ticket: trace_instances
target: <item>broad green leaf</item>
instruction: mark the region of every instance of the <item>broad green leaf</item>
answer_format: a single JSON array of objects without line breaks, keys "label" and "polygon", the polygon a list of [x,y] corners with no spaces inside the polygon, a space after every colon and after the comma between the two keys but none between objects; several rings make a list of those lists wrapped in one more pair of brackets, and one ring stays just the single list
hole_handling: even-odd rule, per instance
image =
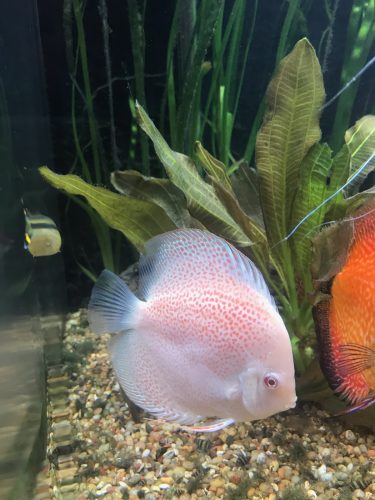
[{"label": "broad green leaf", "polygon": [[202,145],[199,141],[196,141],[195,146],[195,153],[198,159],[202,165],[207,174],[219,182],[222,183],[225,188],[229,190],[232,190],[230,181],[225,168],[225,165],[210,154]]},{"label": "broad green leaf", "polygon": [[191,217],[187,209],[187,203],[184,195],[170,180],[162,178],[146,177],[137,171],[129,170],[123,171],[116,171],[111,174],[111,182],[117,191],[128,196],[153,202],[161,207],[174,223],[178,227],[189,227],[191,224]]},{"label": "broad green leaf", "polygon": [[345,202],[344,195],[344,190],[339,190],[344,186],[348,179],[350,166],[350,155],[348,147],[344,144],[340,151],[335,156],[333,160],[330,175],[327,181],[326,199],[337,193],[329,204],[326,205],[326,221],[336,220],[341,218],[345,212],[345,208],[343,208]]},{"label": "broad green leaf", "polygon": [[104,188],[93,186],[88,184],[79,177],[75,175],[59,175],[53,172],[48,167],[42,167],[38,170],[44,178],[53,186],[70,194],[83,196],[87,201],[100,215],[109,226],[123,233],[138,250],[142,251],[145,242],[154,236],[170,230],[176,229],[176,226],[161,207],[154,203],[149,201],[136,199],[132,198],[112,192]]},{"label": "broad green leaf", "polygon": [[310,213],[326,198],[327,184],[332,163],[331,150],[327,144],[315,144],[308,152],[302,164],[300,184],[293,205],[293,227],[308,214],[312,214],[298,229],[294,234],[291,241],[293,250],[297,265],[299,277],[303,277],[307,275],[311,258],[311,237],[313,232],[319,230],[320,226],[324,220],[325,215],[328,205],[324,205],[317,211]]},{"label": "broad green leaf", "polygon": [[[350,151],[351,159],[350,177],[354,176],[364,163],[368,160],[375,150],[375,115],[368,115],[363,117],[355,123],[356,124],[345,132],[345,142]],[[366,168],[354,178],[347,190],[351,193],[359,186],[366,177],[375,167],[375,157],[366,167]]]},{"label": "broad green leaf", "polygon": [[201,178],[192,160],[188,157],[172,150],[168,145],[142,107],[137,103],[136,109],[139,123],[141,127],[153,142],[156,153],[163,164],[169,177],[173,184],[185,194],[189,210],[192,216],[199,220],[205,227],[214,233],[218,234],[240,246],[248,246],[252,243],[239,226],[228,213],[224,206],[215,193],[214,189]]},{"label": "broad green leaf", "polygon": [[291,224],[291,208],[299,181],[301,162],[310,148],[320,139],[321,133],[319,126],[319,120],[320,110],[325,96],[320,65],[313,48],[306,39],[302,39],[295,46],[291,53],[282,60],[266,92],[266,110],[263,124],[258,134],[256,144],[256,160],[264,219],[270,246],[277,245],[287,234]]},{"label": "broad green leaf", "polygon": [[230,178],[233,190],[238,201],[241,207],[247,215],[251,217],[257,224],[263,228],[264,224],[259,193],[259,185],[257,173],[255,169],[250,167],[246,164],[243,163]]},{"label": "broad green leaf", "polygon": [[[307,154],[302,164],[300,185],[293,206],[293,227],[308,214],[321,204],[326,197],[327,179],[332,165],[331,150],[327,144],[315,144]],[[292,238],[292,247],[296,261],[298,273],[300,277],[304,277],[309,274],[309,267],[312,252],[311,243],[312,233],[318,230],[323,221],[327,209],[327,205],[323,205],[320,209],[312,213],[310,217],[302,224],[294,234]]]}]

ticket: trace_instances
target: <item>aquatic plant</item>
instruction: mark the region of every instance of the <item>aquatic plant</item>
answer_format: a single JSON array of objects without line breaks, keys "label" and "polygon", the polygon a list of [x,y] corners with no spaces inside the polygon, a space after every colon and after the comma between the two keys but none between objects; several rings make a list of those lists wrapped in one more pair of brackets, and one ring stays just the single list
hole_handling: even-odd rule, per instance
[{"label": "aquatic plant", "polygon": [[[64,24],[66,49],[69,73],[71,81],[71,104],[70,115],[72,130],[72,135],[76,157],[70,171],[77,173],[90,183],[101,184],[107,181],[109,174],[106,156],[104,152],[94,105],[94,92],[91,80],[84,22],[85,2],[81,0],[64,0]],[[114,270],[118,270],[118,236],[112,232],[109,226],[103,223],[102,219],[90,205],[77,198],[72,198],[87,214],[100,251],[100,255],[104,266]],[[106,20],[106,2],[102,0],[100,5],[102,17],[103,41],[105,58],[108,89],[111,130],[111,148],[113,164],[118,167],[116,142],[113,119],[113,98],[111,90],[111,65],[108,44],[108,26]],[[95,272],[88,257],[78,257],[75,251],[76,244],[71,246],[74,257],[81,270],[91,279],[95,280]],[[78,124],[78,119],[85,115],[87,127],[83,130]],[[69,219],[70,203],[66,207],[67,222]],[[73,233],[75,228],[70,228]]]},{"label": "aquatic plant", "polygon": [[[260,23],[261,3],[238,0],[229,3],[224,0],[178,0],[173,7],[165,63],[165,72],[157,75],[164,87],[164,97],[160,103],[161,111],[156,118],[156,125],[168,139],[172,149],[194,156],[194,142],[199,139],[224,164],[230,174],[238,168],[243,160],[253,161],[256,138],[265,111],[265,100],[262,89],[253,110],[255,114],[247,135],[243,135],[238,152],[238,126],[242,120],[238,113],[257,27]],[[77,174],[91,184],[108,185],[111,171],[118,169],[121,163],[138,169],[147,176],[152,172],[162,176],[149,153],[149,144],[145,135],[136,133],[134,126],[134,98],[129,98],[132,124],[128,146],[117,147],[114,106],[117,102],[113,88],[116,81],[134,81],[133,89],[138,101],[145,109],[152,100],[147,95],[147,32],[145,18],[151,7],[143,0],[127,0],[127,7],[134,75],[119,76],[112,73],[112,59],[115,53],[111,53],[109,17],[111,6],[104,0],[100,0],[98,10],[102,29],[105,84],[96,88],[92,75],[97,72],[92,63],[87,45],[90,25],[85,18],[88,3],[82,0],[64,0],[64,24],[66,51],[71,87],[71,121],[75,158],[70,172]],[[367,59],[374,34],[373,26],[374,2],[353,1],[346,49],[341,76],[343,83],[355,73]],[[269,70],[280,61],[297,38],[308,31],[306,18],[314,3],[291,0],[280,5],[280,37],[275,36],[275,57],[268,57]],[[85,201],[72,198],[87,214],[99,250],[102,263],[108,269],[119,270],[121,241]],[[336,150],[348,125],[357,87],[356,83],[339,100],[331,140]],[[69,246],[79,267],[90,279],[95,280],[97,264],[76,241],[76,229],[71,223],[70,202],[66,206]],[[335,16],[339,0],[328,0],[324,3],[329,25],[322,35],[321,45],[322,61],[325,66],[334,40]],[[104,89],[108,98],[108,110],[102,109],[95,99]],[[109,118],[105,124],[98,120],[99,112]]]},{"label": "aquatic plant", "polygon": [[[198,141],[195,145],[196,163],[189,157],[171,149],[142,107],[137,103],[136,108],[139,125],[152,141],[156,152],[166,171],[168,179],[146,177],[135,171],[112,172],[111,183],[120,193],[90,185],[75,175],[58,176],[45,167],[39,169],[44,178],[54,186],[70,194],[83,196],[109,226],[121,232],[141,252],[146,241],[157,234],[180,227],[203,227],[223,237],[236,245],[255,262],[266,278],[278,302],[291,338],[297,374],[301,375],[314,357],[314,344],[315,340],[312,307],[322,297],[315,280],[326,279],[327,266],[332,273],[332,266],[337,266],[348,247],[343,244],[345,234],[336,239],[335,226],[321,234],[319,230],[325,222],[350,216],[353,210],[375,195],[372,190],[349,197],[374,166],[373,155],[375,147],[375,116],[365,116],[346,132],[343,146],[334,157],[328,144],[320,143],[319,115],[324,99],[324,89],[321,69],[313,48],[306,39],[301,39],[281,62],[266,92],[266,113],[256,143],[256,170],[243,163],[232,176],[225,165],[210,154]],[[304,392],[323,383],[320,371],[317,379],[301,379]],[[205,179],[200,175],[198,166],[205,171]]]},{"label": "aquatic plant", "polygon": [[[347,30],[346,44],[340,79],[341,85],[345,85],[348,81],[358,73],[365,64],[375,40],[375,0],[364,2],[361,0],[354,0],[353,2]],[[349,125],[354,104],[357,96],[359,85],[359,79],[356,80],[345,93],[340,96],[337,103],[336,111],[330,140],[330,144],[334,151],[338,151],[341,144],[341,139],[343,134]]]}]

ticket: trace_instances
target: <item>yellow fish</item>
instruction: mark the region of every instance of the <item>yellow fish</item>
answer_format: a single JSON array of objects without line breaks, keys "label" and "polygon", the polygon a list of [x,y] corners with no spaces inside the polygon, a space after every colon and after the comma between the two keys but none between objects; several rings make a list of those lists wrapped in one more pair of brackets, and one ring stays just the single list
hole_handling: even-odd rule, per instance
[{"label": "yellow fish", "polygon": [[25,247],[34,257],[49,256],[53,255],[59,252],[61,247],[61,236],[59,231],[57,228],[55,223],[51,218],[41,214],[32,214],[28,211],[24,210],[26,223],[25,234]]}]

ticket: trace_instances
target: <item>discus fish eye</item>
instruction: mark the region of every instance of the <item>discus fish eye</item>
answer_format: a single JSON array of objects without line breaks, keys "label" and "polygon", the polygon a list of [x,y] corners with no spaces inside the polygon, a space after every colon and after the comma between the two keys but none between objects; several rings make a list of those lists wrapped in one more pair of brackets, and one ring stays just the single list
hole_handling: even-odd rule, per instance
[{"label": "discus fish eye", "polygon": [[279,381],[276,375],[272,373],[265,375],[263,380],[266,387],[270,389],[275,389],[278,387]]}]

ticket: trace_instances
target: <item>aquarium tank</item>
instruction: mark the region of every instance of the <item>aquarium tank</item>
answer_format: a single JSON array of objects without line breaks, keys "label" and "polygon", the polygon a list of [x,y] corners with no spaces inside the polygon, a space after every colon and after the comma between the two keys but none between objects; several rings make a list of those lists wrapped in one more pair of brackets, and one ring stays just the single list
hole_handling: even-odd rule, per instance
[{"label": "aquarium tank", "polygon": [[0,404],[0,498],[5,500],[166,499],[375,499],[375,0],[181,0],[160,2],[91,0],[16,0],[3,6],[0,22],[0,308],[1,361]]}]

